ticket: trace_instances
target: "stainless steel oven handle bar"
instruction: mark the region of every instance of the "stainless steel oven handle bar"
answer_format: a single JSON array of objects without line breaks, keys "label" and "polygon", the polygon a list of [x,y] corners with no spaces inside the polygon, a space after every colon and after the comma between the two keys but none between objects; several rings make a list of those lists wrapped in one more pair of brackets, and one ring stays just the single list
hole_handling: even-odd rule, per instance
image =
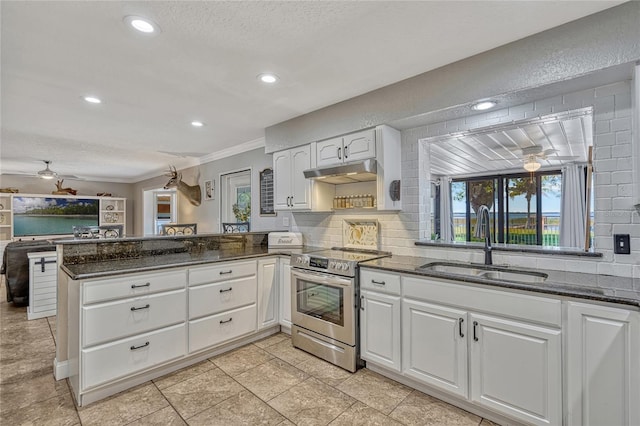
[{"label": "stainless steel oven handle bar", "polygon": [[291,273],[292,277],[296,277],[317,283],[332,286],[353,287],[353,280],[352,278],[336,276],[336,275],[315,272],[304,270],[304,272],[295,268],[292,268]]}]

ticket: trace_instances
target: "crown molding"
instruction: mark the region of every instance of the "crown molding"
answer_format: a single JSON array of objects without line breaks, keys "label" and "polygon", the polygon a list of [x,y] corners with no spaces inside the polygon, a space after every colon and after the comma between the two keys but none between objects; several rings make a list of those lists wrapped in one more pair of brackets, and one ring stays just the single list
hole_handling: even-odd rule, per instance
[{"label": "crown molding", "polygon": [[199,158],[199,164],[203,164],[228,157],[246,152],[254,149],[261,148],[265,148],[265,139],[266,138],[262,137],[257,139],[219,151],[203,156]]}]

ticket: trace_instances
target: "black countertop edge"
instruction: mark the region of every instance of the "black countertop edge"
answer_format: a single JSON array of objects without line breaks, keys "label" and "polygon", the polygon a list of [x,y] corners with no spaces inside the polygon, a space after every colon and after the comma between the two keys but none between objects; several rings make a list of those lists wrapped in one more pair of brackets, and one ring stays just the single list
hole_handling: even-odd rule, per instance
[{"label": "black countertop edge", "polygon": [[[552,255],[561,255],[582,257],[599,258],[603,258],[603,253],[582,250],[578,249],[565,248],[546,246],[507,245],[495,242],[492,246],[492,251],[516,252],[521,253],[530,253]],[[484,244],[476,242],[443,242],[428,240],[420,240],[415,242],[415,246],[432,247],[459,248],[462,249],[475,249],[484,250]]]},{"label": "black countertop edge", "polygon": [[[539,285],[481,278],[430,271],[416,269],[418,263],[423,264],[429,263],[429,258],[391,257],[362,262],[359,266],[390,272],[442,279],[458,282],[473,284],[477,284],[488,287],[498,287],[561,296],[627,305],[640,308],[640,298],[634,299],[605,294],[603,288],[582,288],[565,284],[547,281]],[[407,262],[406,259],[413,259]],[[527,268],[517,268],[525,270]]]},{"label": "black countertop edge", "polygon": [[209,252],[192,255],[188,253],[178,253],[159,256],[153,256],[137,258],[111,260],[68,265],[63,264],[59,267],[73,280],[82,280],[106,277],[133,273],[153,271],[179,267],[185,267],[222,262],[274,256],[289,256],[294,252],[307,253],[324,249],[320,247],[306,247],[297,249],[257,247],[248,252],[241,253],[237,250]]}]

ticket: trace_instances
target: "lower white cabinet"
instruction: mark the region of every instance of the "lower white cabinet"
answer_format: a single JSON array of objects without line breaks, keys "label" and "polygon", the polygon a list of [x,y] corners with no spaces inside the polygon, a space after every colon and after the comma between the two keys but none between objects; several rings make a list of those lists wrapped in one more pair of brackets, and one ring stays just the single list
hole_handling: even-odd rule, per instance
[{"label": "lower white cabinet", "polygon": [[28,253],[29,263],[29,304],[27,308],[27,319],[29,320],[56,315],[57,307],[57,262],[56,251],[51,252],[40,252]]},{"label": "lower white cabinet", "polygon": [[291,273],[290,258],[280,258],[279,269],[279,281],[280,295],[279,300],[280,320],[280,324],[290,330],[292,324],[291,321]]},{"label": "lower white cabinet", "polygon": [[567,302],[567,327],[566,364],[568,417],[567,425],[640,425],[640,312],[576,302]]},{"label": "lower white cabinet", "polygon": [[268,259],[262,259],[258,260],[258,270],[257,274],[258,288],[258,329],[261,329],[273,326],[278,325],[279,321],[279,294],[277,269],[278,261],[277,257]]},{"label": "lower white cabinet", "polygon": [[402,303],[402,361],[404,374],[411,377],[456,395],[467,398],[468,394],[467,344],[468,340],[467,321],[467,311],[439,305],[406,299]]},{"label": "lower white cabinet", "polygon": [[541,425],[558,425],[562,423],[562,404],[561,331],[513,320],[478,314],[469,314],[470,332],[470,369],[471,397],[472,402],[530,424]]},{"label": "lower white cabinet", "polygon": [[214,346],[250,333],[256,330],[256,304],[228,311],[189,322],[189,352],[195,352],[210,347]]},{"label": "lower white cabinet", "polygon": [[400,297],[386,294],[367,291],[361,291],[361,298],[360,320],[361,328],[361,358],[397,371],[401,371],[401,336],[400,321],[401,313]]}]

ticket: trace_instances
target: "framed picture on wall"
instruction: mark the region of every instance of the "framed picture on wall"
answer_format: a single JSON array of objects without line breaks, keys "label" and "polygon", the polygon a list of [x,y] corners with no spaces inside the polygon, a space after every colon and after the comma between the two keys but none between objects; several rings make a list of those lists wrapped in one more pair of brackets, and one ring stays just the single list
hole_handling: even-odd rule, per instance
[{"label": "framed picture on wall", "polygon": [[215,180],[206,180],[208,181],[204,181],[204,199],[208,201],[214,200],[215,196]]}]

